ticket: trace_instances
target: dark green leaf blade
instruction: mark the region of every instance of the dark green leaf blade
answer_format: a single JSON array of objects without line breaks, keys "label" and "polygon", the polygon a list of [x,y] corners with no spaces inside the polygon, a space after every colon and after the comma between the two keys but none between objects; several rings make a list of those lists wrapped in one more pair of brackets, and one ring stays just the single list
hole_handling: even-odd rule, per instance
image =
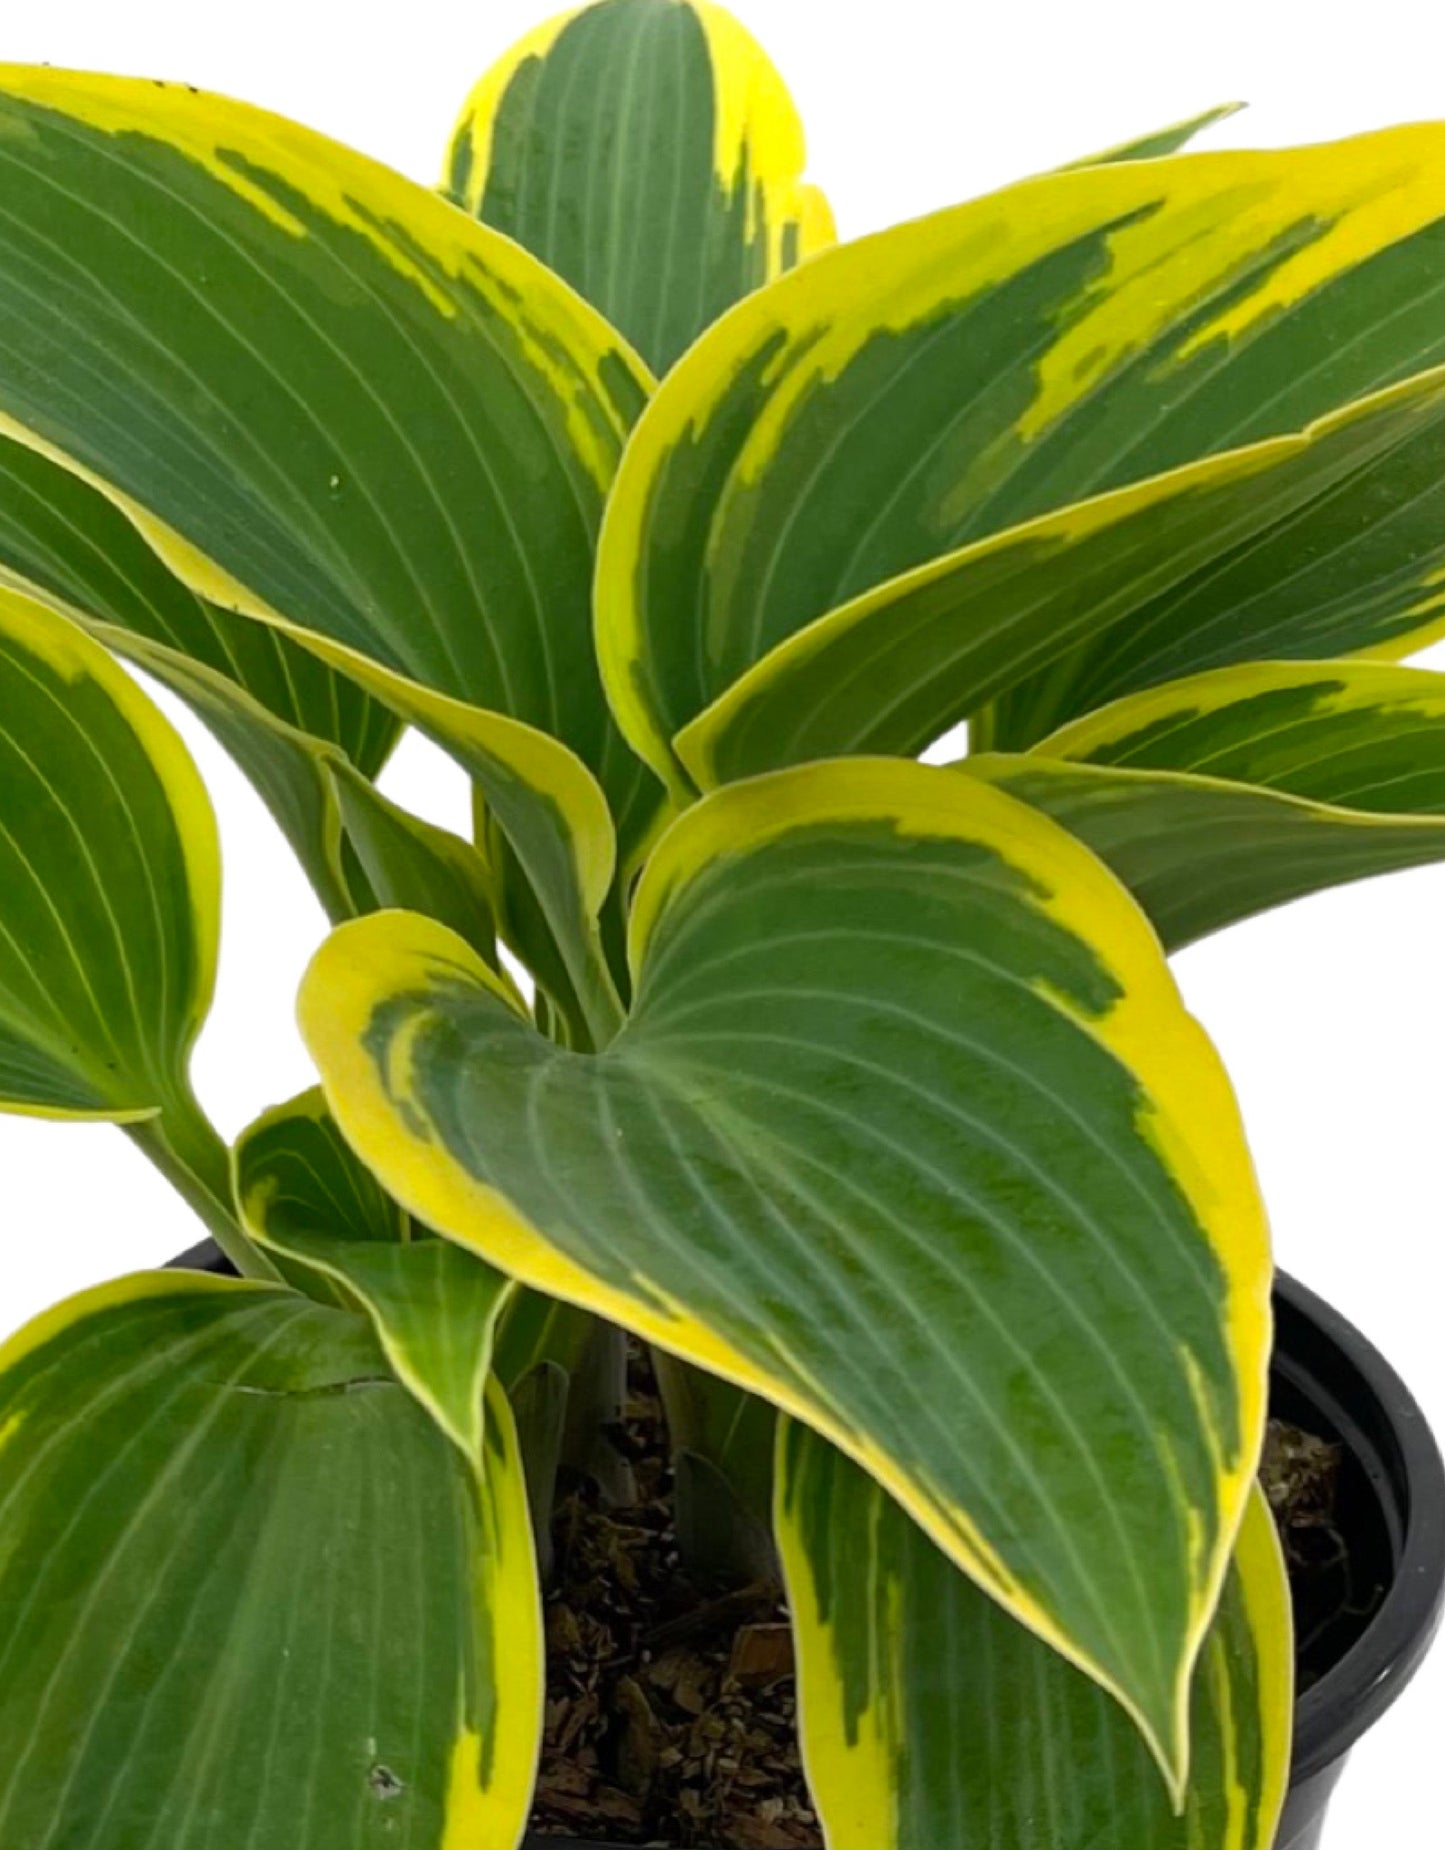
[{"label": "dark green leaf blade", "polygon": [[504,1399],[495,1395],[484,1474],[475,1474],[389,1374],[366,1321],[279,1290],[175,1273],[120,1280],[58,1307],[0,1350],[0,1665],[0,1839],[20,1850],[116,1850],[117,1844],[282,1843],[300,1850],[381,1850],[400,1841],[428,1850],[476,1842],[517,1843],[526,1817],[538,1732],[542,1652],[524,1490]]},{"label": "dark green leaf blade", "polygon": [[685,784],[670,747],[674,735],[774,646],[825,613],[926,562],[1040,515],[1309,424],[1349,402],[1445,362],[1445,329],[1434,307],[1434,281],[1445,224],[1445,126],[1425,124],[1325,146],[1123,162],[1042,177],[826,253],[748,298],[698,342],[663,382],[637,429],[607,511],[598,569],[598,633],[609,696],[630,739],[664,777]]},{"label": "dark green leaf blade", "polygon": [[800,1723],[805,1763],[830,1850],[921,1850],[925,1846],[983,1850],[1271,1850],[1286,1787],[1293,1714],[1293,1646],[1288,1587],[1270,1512],[1256,1492],[1195,1677],[1188,1794],[1177,1816],[1157,1770],[1118,1705],[974,1588],[864,1472],[817,1436],[787,1421],[779,1447],[778,1523],[798,1646]]},{"label": "dark green leaf blade", "polygon": [[720,7],[680,0],[602,0],[552,19],[525,36],[483,76],[463,111],[452,141],[443,188],[458,204],[530,249],[601,310],[659,375],[732,303],[833,240],[831,212],[818,188],[803,185],[804,133],[782,79],[745,27]]},{"label": "dark green leaf blade", "polygon": [[[1263,1219],[1231,1096],[1211,1048],[1182,1008],[1149,925],[1098,862],[1041,817],[951,771],[869,759],[833,762],[735,785],[689,810],[653,854],[633,911],[636,1002],[626,1029],[601,1055],[578,1055],[544,1042],[485,965],[454,935],[409,914],[376,915],[334,933],[303,986],[301,1022],[341,1129],[397,1200],[531,1287],[582,1304],[811,1422],[879,1476],[962,1567],[1128,1702],[1175,1779],[1181,1774],[1187,1671],[1215,1598],[1262,1434],[1269,1268]],[[1109,1433],[1107,1472],[1093,1437]]]},{"label": "dark green leaf blade", "polygon": [[[1389,636],[1391,608],[1409,636],[1417,636],[1432,582],[1445,565],[1445,370],[1438,369],[1335,413],[1299,434],[1228,453],[1009,529],[885,584],[809,625],[768,653],[675,738],[677,755],[701,788],[789,763],[865,751],[915,755],[995,696],[979,730],[987,738],[1020,713],[1086,698],[1102,676],[1147,678],[1212,661],[1342,652]],[[1328,528],[1343,529],[1327,590],[1309,595]],[[1239,563],[1247,564],[1255,596],[1241,595]]]},{"label": "dark green leaf blade", "polygon": [[316,742],[338,748],[368,777],[381,769],[401,728],[389,710],[287,636],[204,601],[168,568],[122,511],[88,482],[31,447],[0,437],[0,578],[54,604],[112,648],[167,684],[193,707],[256,786],[304,867],[331,919],[340,920],[355,912],[334,860],[335,824]]},{"label": "dark green leaf blade", "polygon": [[0,588],[0,1107],[47,1116],[141,1120],[189,1099],[187,1072],[192,1045],[211,1002],[219,937],[220,865],[214,818],[198,773],[169,723],[109,655],[69,620],[30,599]]},{"label": "dark green leaf blade", "polygon": [[1445,677],[1428,671],[1362,662],[1250,664],[1195,676],[1123,699],[1051,736],[1029,754],[979,754],[961,767],[1039,808],[1081,838],[1130,887],[1171,950],[1222,927],[1325,887],[1445,859]]},{"label": "dark green leaf blade", "polygon": [[335,763],[329,771],[349,849],[361,867],[370,903],[356,906],[357,912],[399,906],[439,920],[472,945],[494,967],[498,967],[492,878],[479,852],[469,843],[388,801],[369,780],[344,763]]},{"label": "dark green leaf blade", "polygon": [[172,568],[208,600],[282,626],[457,754],[481,783],[574,963],[588,963],[587,922],[610,882],[613,843],[602,784],[626,840],[647,826],[659,794],[611,725],[596,669],[590,599],[596,531],[621,448],[651,381],[620,337],[538,260],[421,187],[323,138],[260,111],[184,87],[8,66],[0,76],[0,169],[7,206],[0,234],[0,408],[7,430],[86,472],[126,507]]},{"label": "dark green leaf blade", "polygon": [[266,1113],[244,1132],[235,1149],[236,1195],[244,1223],[258,1246],[337,1285],[370,1316],[393,1372],[471,1462],[479,1459],[483,1440],[483,1392],[491,1361],[497,1321],[512,1290],[508,1280],[474,1255],[413,1225],[345,1145],[317,1088]]}]

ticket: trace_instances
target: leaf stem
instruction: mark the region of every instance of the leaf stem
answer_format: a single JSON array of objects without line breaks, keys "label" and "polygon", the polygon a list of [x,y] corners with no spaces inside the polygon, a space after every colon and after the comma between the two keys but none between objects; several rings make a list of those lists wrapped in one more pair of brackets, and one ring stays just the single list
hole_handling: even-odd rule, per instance
[{"label": "leaf stem", "polygon": [[229,1149],[190,1090],[173,1097],[157,1117],[125,1126],[127,1133],[194,1211],[226,1257],[243,1277],[276,1281],[281,1277],[268,1257],[249,1238],[240,1225],[233,1206]]}]

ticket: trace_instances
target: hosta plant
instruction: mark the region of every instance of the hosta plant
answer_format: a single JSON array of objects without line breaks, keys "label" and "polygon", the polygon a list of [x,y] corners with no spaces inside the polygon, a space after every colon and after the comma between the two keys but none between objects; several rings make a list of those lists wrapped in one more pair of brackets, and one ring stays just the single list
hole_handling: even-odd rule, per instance
[{"label": "hosta plant", "polygon": [[[703,0],[605,0],[529,36],[472,93],[432,191],[283,120],[183,85],[7,67],[0,94],[0,1096],[16,1112],[116,1122],[178,1185],[241,1276],[135,1275],[69,1299],[0,1349],[0,1843],[8,1850],[511,1850],[527,1824],[542,1731],[549,1512],[560,1475],[625,1503],[623,1332],[651,1354],[673,1433],[677,1541],[697,1582],[780,1571],[789,1600],[809,1801],[832,1850],[1268,1850],[1287,1774],[1292,1655],[1284,1571],[1255,1483],[1270,1345],[1268,1236],[1229,1082],[1171,980],[1169,950],[1326,884],[1445,856],[1445,683],[1396,664],[1440,627],[1445,560],[1445,128],[1425,125],[1297,151],[1180,153],[1193,124],[837,247],[783,84],[743,27]],[[208,800],[182,743],[116,657],[168,685],[215,731],[271,807],[331,920],[299,1000],[320,1083],[224,1147],[187,1080],[217,961],[219,853]],[[407,725],[450,752],[475,790],[474,841],[404,812],[374,782]]]}]

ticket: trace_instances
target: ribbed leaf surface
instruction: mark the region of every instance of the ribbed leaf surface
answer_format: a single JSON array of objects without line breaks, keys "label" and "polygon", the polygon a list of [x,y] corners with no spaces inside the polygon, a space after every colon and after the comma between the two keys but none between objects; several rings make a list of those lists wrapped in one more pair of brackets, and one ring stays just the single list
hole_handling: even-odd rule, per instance
[{"label": "ribbed leaf surface", "polygon": [[[1376,639],[1382,602],[1412,598],[1445,566],[1445,524],[1435,503],[1445,478],[1445,371],[1436,370],[1336,413],[1299,436],[1271,440],[1027,522],[889,581],[812,623],[769,652],[677,736],[674,747],[701,788],[791,762],[869,750],[914,755],[1002,691],[982,730],[986,737],[1020,714],[1078,698],[1102,676],[1143,679],[1221,660],[1345,652]],[[1300,572],[1319,562],[1321,525],[1340,520],[1345,500],[1355,508],[1326,590],[1313,597]]]},{"label": "ribbed leaf surface", "polygon": [[831,1850],[1271,1850],[1286,1785],[1292,1721],[1293,1646],[1288,1587],[1270,1513],[1258,1493],[1252,1499],[1217,1614],[1194,1675],[1189,1787],[1179,1816],[1145,1748],[1117,1704],[973,1587],[874,1482],[824,1440],[790,1423],[779,1452],[778,1526],[795,1622],[803,1758]]},{"label": "ribbed leaf surface", "polygon": [[0,1836],[14,1850],[230,1850],[282,1844],[301,1850],[452,1850],[463,1844],[515,1845],[528,1808],[540,1709],[540,1638],[526,1501],[504,1396],[491,1396],[485,1469],[479,1477],[389,1374],[366,1321],[277,1290],[176,1273],[121,1280],[59,1307],[0,1350]]},{"label": "ribbed leaf surface", "polygon": [[220,866],[214,819],[203,785],[183,745],[166,720],[111,657],[69,620],[25,597],[0,588],[0,1108],[60,1117],[145,1118],[189,1096],[186,1076],[190,1049],[211,1001],[219,930]]},{"label": "ribbed leaf surface", "polygon": [[479,81],[454,132],[444,185],[450,197],[542,258],[606,315],[660,375],[702,330],[740,298],[833,239],[831,212],[818,188],[802,185],[803,129],[782,79],[747,30],[723,9],[700,0],[604,0],[549,20],[520,41]]},{"label": "ribbed leaf surface", "polygon": [[1059,731],[1028,754],[982,754],[965,760],[966,770],[1039,807],[1089,845],[1130,887],[1171,949],[1278,904],[1336,884],[1445,858],[1445,678],[1423,670],[1355,662],[1251,665],[1192,677],[1118,702]]},{"label": "ribbed leaf surface", "polygon": [[629,832],[644,827],[656,800],[609,720],[594,663],[590,602],[595,533],[622,442],[648,388],[647,373],[603,321],[537,260],[428,192],[318,136],[256,110],[177,86],[10,67],[0,74],[0,410],[13,433],[67,457],[124,500],[172,567],[206,598],[293,626],[331,663],[448,745],[477,777],[575,963],[588,963],[586,919],[611,877],[612,833],[590,766]]},{"label": "ribbed leaf surface", "polygon": [[[1445,330],[1433,299],[1445,208],[1445,127],[1427,124],[1322,147],[1112,163],[1042,177],[826,253],[754,295],[700,340],[664,383],[640,425],[607,513],[599,575],[599,630],[610,697],[629,735],[664,775],[677,776],[670,739],[770,649],[808,623],[902,572],[1045,512],[1304,425],[1353,399],[1445,360]],[[1405,573],[1374,615],[1382,639],[1421,625],[1422,582]],[[1345,506],[1352,513],[1374,502],[1375,482],[1362,480]],[[1355,544],[1328,511],[1331,554]],[[1394,508],[1406,528],[1411,517],[1398,489]],[[1416,486],[1437,490],[1438,469]]]},{"label": "ribbed leaf surface", "polygon": [[1262,1426],[1269,1267],[1261,1213],[1229,1090],[1207,1041],[1183,1010],[1147,923],[1098,862],[1034,812],[954,773],[890,761],[848,761],[751,781],[695,806],[655,851],[633,910],[634,1009],[623,1034],[595,1057],[547,1044],[463,941],[422,918],[382,914],[340,929],[319,955],[302,994],[302,1022],[341,1129],[391,1193],[421,1218],[539,1290],[582,1303],[797,1413],[869,1467],[970,1574],[1124,1697],[1176,1772],[1183,1754],[1188,1665],[1209,1617],[1251,1475]]},{"label": "ribbed leaf surface", "polygon": [[257,786],[335,919],[352,912],[336,875],[328,836],[327,793],[312,740],[339,747],[364,775],[373,776],[386,760],[400,728],[392,714],[288,637],[198,598],[172,571],[115,504],[87,481],[31,447],[0,437],[0,577],[54,603],[175,690],[194,707]]}]

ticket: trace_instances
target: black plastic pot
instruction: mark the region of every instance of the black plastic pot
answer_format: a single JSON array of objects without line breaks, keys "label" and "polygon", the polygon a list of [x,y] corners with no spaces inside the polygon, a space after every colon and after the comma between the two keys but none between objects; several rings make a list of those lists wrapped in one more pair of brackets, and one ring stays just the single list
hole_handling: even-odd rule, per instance
[{"label": "black plastic pot", "polygon": [[[1341,1446],[1344,1457],[1337,1517],[1348,1560],[1350,1612],[1302,1636],[1291,1787],[1275,1850],[1317,1850],[1329,1801],[1353,1747],[1400,1695],[1428,1651],[1445,1607],[1445,1465],[1421,1410],[1391,1366],[1347,1320],[1307,1288],[1283,1276],[1276,1286],[1277,1337],[1271,1398],[1275,1414]],[[207,1242],[172,1262],[175,1266],[229,1271],[219,1252]],[[529,1836],[525,1850],[621,1850],[618,1846]]]}]

